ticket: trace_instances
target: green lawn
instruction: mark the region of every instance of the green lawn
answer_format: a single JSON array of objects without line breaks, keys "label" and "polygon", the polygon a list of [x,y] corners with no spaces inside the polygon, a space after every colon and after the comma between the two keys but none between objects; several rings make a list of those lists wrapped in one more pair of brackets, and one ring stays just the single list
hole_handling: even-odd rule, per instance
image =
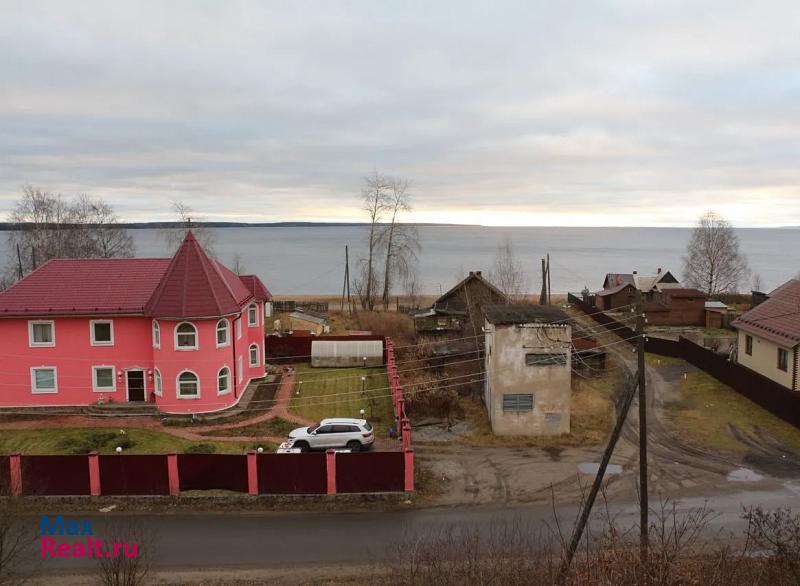
[{"label": "green lawn", "polygon": [[[365,411],[364,417],[370,421],[376,429],[376,435],[386,435],[388,428],[394,424],[394,419],[388,377],[384,368],[367,368],[315,369],[303,364],[298,369],[295,387],[290,403],[290,412],[316,421],[331,417],[350,417],[359,418],[361,408]],[[367,377],[362,383],[361,376]],[[362,384],[365,391],[362,395]]]},{"label": "green lawn", "polygon": [[729,424],[749,433],[757,427],[795,449],[800,448],[800,431],[731,389],[706,373],[700,372],[691,372],[679,384],[682,397],[679,401],[666,403],[665,407],[667,423],[676,435],[693,443],[712,448],[740,453],[745,453],[749,449],[731,434]]},{"label": "green lawn", "polygon": [[270,436],[287,437],[292,430],[302,426],[298,424],[278,418],[250,425],[218,430],[211,432],[205,432],[201,434],[205,436],[228,437],[249,437]]},{"label": "green lawn", "polygon": [[[26,454],[83,454],[93,450],[105,454],[113,454],[117,445],[123,445],[124,453],[137,454],[162,454],[172,452],[184,453],[188,450],[212,451],[216,453],[241,454],[256,446],[237,442],[215,442],[211,440],[200,442],[183,439],[161,432],[144,429],[125,429],[126,433],[122,435],[119,428],[48,428],[32,430],[0,430],[0,453],[7,454],[15,452]],[[260,444],[267,450],[270,446]]]}]

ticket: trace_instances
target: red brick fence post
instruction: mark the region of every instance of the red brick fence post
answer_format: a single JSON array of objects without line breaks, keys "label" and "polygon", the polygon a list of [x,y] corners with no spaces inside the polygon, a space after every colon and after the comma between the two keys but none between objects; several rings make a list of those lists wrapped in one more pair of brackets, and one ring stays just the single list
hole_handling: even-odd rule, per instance
[{"label": "red brick fence post", "polygon": [[336,494],[336,452],[333,450],[327,450],[326,455],[327,483],[327,495]]},{"label": "red brick fence post", "polygon": [[89,453],[88,457],[89,473],[90,495],[93,496],[100,496],[101,492],[100,472],[99,465],[99,458],[98,453],[95,451]]},{"label": "red brick fence post", "polygon": [[404,492],[414,492],[414,453],[413,449],[406,449],[404,452]]},{"label": "red brick fence post", "polygon": [[22,496],[22,480],[21,457],[20,453],[14,453],[9,456],[10,472],[10,490],[12,496]]},{"label": "red brick fence post", "polygon": [[169,492],[170,496],[179,496],[180,492],[180,483],[177,453],[168,453],[167,458]]},{"label": "red brick fence post", "polygon": [[259,491],[258,483],[257,454],[254,450],[250,450],[247,454],[247,466],[248,488],[248,495],[258,495]]}]

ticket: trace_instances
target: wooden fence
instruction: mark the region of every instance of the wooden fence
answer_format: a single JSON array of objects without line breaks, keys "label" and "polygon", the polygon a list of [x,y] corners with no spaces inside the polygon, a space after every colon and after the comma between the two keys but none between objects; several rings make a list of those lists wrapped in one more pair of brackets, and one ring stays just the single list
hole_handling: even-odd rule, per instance
[{"label": "wooden fence", "polygon": [[380,341],[384,343],[384,363],[386,359],[386,344],[384,336],[374,335],[364,335],[304,336],[288,336],[266,335],[265,340],[265,354],[267,362],[276,363],[298,363],[311,361],[311,347],[313,341],[347,341],[351,342],[366,341]]},{"label": "wooden fence", "polygon": [[[729,361],[728,357],[709,350],[681,336],[677,341],[651,337],[645,339],[645,351],[682,359],[725,384],[743,396],[794,426],[800,429],[800,393],[794,392],[771,380],[737,363]],[[569,294],[568,299],[570,303],[588,315],[596,322],[604,326],[610,331],[625,339],[635,337],[635,331],[586,303],[575,295]],[[629,343],[634,344],[635,340],[631,339]]]},{"label": "wooden fence", "polygon": [[0,486],[6,494],[17,496],[78,496],[179,495],[183,490],[222,490],[253,495],[367,493],[413,492],[414,488],[414,452],[408,449],[401,452],[338,453],[330,449],[327,453],[267,454],[249,453],[245,455],[203,454],[124,455],[53,455],[31,456],[16,454],[0,457]]}]

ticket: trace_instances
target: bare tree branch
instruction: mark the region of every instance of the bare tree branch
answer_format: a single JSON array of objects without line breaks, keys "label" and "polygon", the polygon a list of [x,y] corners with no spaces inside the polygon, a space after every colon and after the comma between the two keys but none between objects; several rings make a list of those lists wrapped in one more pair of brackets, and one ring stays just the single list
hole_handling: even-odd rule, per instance
[{"label": "bare tree branch", "polygon": [[740,252],[738,238],[729,222],[714,212],[709,212],[701,216],[691,236],[684,259],[683,280],[688,285],[702,290],[709,296],[715,296],[725,293],[736,292],[741,282],[746,280],[750,273],[745,256]]}]

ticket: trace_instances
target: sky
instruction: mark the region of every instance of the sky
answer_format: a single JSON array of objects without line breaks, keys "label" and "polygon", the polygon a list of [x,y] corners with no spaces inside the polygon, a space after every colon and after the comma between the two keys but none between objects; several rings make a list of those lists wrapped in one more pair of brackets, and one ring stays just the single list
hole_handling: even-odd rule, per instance
[{"label": "sky", "polygon": [[800,2],[716,1],[489,2],[449,1],[272,2],[206,1],[136,2],[0,0],[0,215],[6,215],[26,184],[66,195],[85,193],[108,200],[124,221],[173,220],[170,201],[182,199],[208,220],[255,221],[364,221],[360,198],[363,177],[374,170],[413,181],[413,211],[405,220],[495,225],[686,226],[712,208],[740,227],[800,226]]}]

